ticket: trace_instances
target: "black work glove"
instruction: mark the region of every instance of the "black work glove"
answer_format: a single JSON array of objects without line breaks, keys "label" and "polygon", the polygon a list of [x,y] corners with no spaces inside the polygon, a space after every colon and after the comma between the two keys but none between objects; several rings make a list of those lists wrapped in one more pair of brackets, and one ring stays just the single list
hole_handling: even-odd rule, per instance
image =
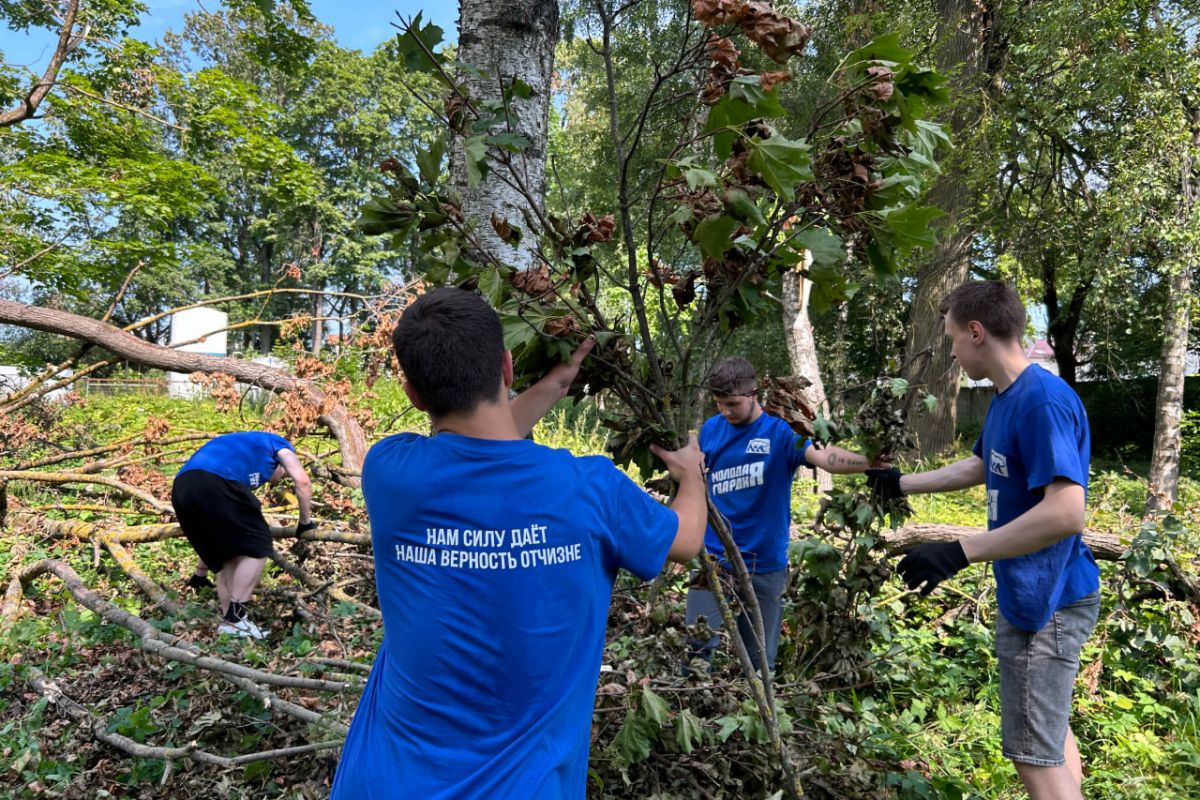
[{"label": "black work glove", "polygon": [[920,592],[922,597],[929,595],[938,584],[967,567],[969,563],[960,541],[921,544],[909,550],[896,567],[909,590],[914,589],[924,584]]},{"label": "black work glove", "polygon": [[898,468],[885,468],[869,469],[864,472],[867,483],[872,492],[872,496],[875,502],[882,504],[904,498],[906,494],[901,487],[900,480],[902,473]]},{"label": "black work glove", "polygon": [[213,582],[206,576],[204,576],[193,573],[189,578],[185,585],[190,588],[195,589],[214,588]]},{"label": "black work glove", "polygon": [[296,535],[299,535],[308,531],[314,530],[319,526],[315,520],[311,520],[306,523],[298,523],[296,527]]}]

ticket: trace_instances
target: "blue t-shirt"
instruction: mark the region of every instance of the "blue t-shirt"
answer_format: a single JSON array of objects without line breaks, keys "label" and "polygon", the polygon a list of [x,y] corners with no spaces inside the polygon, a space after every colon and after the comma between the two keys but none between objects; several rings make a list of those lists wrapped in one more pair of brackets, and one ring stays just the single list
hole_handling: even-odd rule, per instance
[{"label": "blue t-shirt", "polygon": [[182,467],[176,475],[195,470],[202,470],[239,483],[254,489],[268,481],[280,463],[277,456],[278,451],[286,449],[294,452],[294,448],[284,437],[268,432],[253,431],[226,434],[214,438],[198,449]]},{"label": "blue t-shirt", "polygon": [[677,514],[653,500],[604,457],[578,457],[528,441],[483,440],[443,432],[433,437],[402,433],[374,444],[363,465],[363,491],[371,526],[385,636],[353,720],[334,781],[332,800],[383,798],[524,800],[584,798],[593,707],[613,582],[620,567],[648,580],[661,570],[678,528]]},{"label": "blue t-shirt", "polygon": [[[787,565],[787,546],[790,528],[792,479],[797,468],[806,463],[804,453],[810,442],[799,437],[783,420],[763,412],[754,422],[734,426],[718,414],[705,421],[699,436],[699,445],[705,456],[709,489],[715,505],[728,520],[734,538],[750,572],[761,573],[783,570]],[[724,559],[724,548],[710,525],[706,532],[705,544],[708,552]]]},{"label": "blue t-shirt", "polygon": [[[1088,489],[1090,434],[1086,413],[1077,394],[1059,377],[1038,366],[1030,365],[991,403],[974,453],[983,460],[988,501],[988,530],[1015,520],[1042,500],[1044,487],[1061,477]],[[993,562],[999,610],[1014,627],[1031,632],[1039,631],[1056,611],[1099,589],[1099,569],[1080,532],[1034,553]]]}]

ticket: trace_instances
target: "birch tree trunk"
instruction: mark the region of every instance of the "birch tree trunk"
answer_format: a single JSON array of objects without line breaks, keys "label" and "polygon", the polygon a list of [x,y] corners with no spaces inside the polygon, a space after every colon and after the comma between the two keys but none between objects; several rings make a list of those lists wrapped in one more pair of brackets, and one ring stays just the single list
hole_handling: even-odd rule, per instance
[{"label": "birch tree trunk", "polygon": [[[508,131],[524,135],[531,143],[523,153],[511,155],[509,165],[493,160],[488,174],[476,187],[469,187],[461,141],[457,142],[451,158],[451,179],[462,196],[465,217],[474,227],[479,240],[492,256],[507,264],[523,270],[534,266],[537,241],[529,232],[528,218],[535,219],[542,214],[547,186],[545,166],[549,104],[556,41],[558,37],[559,9],[556,0],[460,0],[458,78],[474,102],[501,99],[501,86],[516,77],[533,88],[531,97],[512,101]],[[515,247],[503,242],[492,227],[493,215],[525,233]],[[483,77],[460,65],[467,65],[485,73]]]},{"label": "birch tree trunk", "polygon": [[954,442],[960,370],[951,360],[943,338],[943,322],[938,307],[943,297],[968,278],[974,227],[973,212],[974,196],[968,184],[967,164],[972,154],[963,145],[975,123],[979,110],[980,77],[985,68],[984,44],[989,38],[987,30],[991,17],[986,14],[986,5],[970,0],[937,0],[941,47],[937,56],[938,71],[951,76],[952,93],[959,97],[948,123],[959,149],[946,162],[944,171],[929,195],[928,202],[946,212],[938,224],[938,245],[919,268],[911,309],[905,377],[939,399],[932,412],[915,416],[913,425],[920,455],[934,455],[947,449]]},{"label": "birch tree trunk", "polygon": [[1200,109],[1193,109],[1190,116],[1193,130],[1190,145],[1181,162],[1180,178],[1181,204],[1179,219],[1183,235],[1188,243],[1183,249],[1183,254],[1170,277],[1156,405],[1156,418],[1146,511],[1151,513],[1169,510],[1177,497],[1182,444],[1181,433],[1185,380],[1185,366],[1191,317],[1192,291],[1196,249],[1192,241],[1195,236],[1197,201],[1200,196],[1200,173],[1197,169],[1196,157],[1200,149]]},{"label": "birch tree trunk", "polygon": [[[783,275],[783,321],[793,375],[804,377],[812,383],[801,394],[811,409],[829,415],[829,406],[821,377],[813,330],[808,311],[808,304],[811,285],[797,270],[790,270]],[[815,470],[818,486],[822,492],[832,488],[832,475],[822,470]],[[810,266],[806,261],[803,268]]]}]

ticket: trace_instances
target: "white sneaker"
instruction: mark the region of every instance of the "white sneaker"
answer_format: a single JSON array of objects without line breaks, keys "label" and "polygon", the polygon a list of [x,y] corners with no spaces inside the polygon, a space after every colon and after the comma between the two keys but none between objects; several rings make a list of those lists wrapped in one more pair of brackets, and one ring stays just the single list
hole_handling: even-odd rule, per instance
[{"label": "white sneaker", "polygon": [[247,617],[236,622],[222,621],[218,627],[217,631],[218,635],[227,635],[239,637],[246,637],[258,640],[264,639],[267,632],[261,629]]}]

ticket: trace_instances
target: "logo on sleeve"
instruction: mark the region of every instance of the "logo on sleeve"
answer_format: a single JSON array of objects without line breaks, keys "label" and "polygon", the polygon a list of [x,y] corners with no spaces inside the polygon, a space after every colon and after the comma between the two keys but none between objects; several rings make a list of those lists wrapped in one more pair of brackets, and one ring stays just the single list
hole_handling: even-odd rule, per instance
[{"label": "logo on sleeve", "polygon": [[259,472],[255,472],[249,474],[248,479],[250,487],[254,488],[258,487],[261,481],[261,476]]},{"label": "logo on sleeve", "polygon": [[749,441],[745,452],[748,454],[754,454],[763,455],[770,454],[770,440],[766,438],[754,438]]},{"label": "logo on sleeve", "polygon": [[990,472],[1002,477],[1008,477],[1009,475],[1006,456],[993,450],[990,453],[990,459],[989,468]]}]

